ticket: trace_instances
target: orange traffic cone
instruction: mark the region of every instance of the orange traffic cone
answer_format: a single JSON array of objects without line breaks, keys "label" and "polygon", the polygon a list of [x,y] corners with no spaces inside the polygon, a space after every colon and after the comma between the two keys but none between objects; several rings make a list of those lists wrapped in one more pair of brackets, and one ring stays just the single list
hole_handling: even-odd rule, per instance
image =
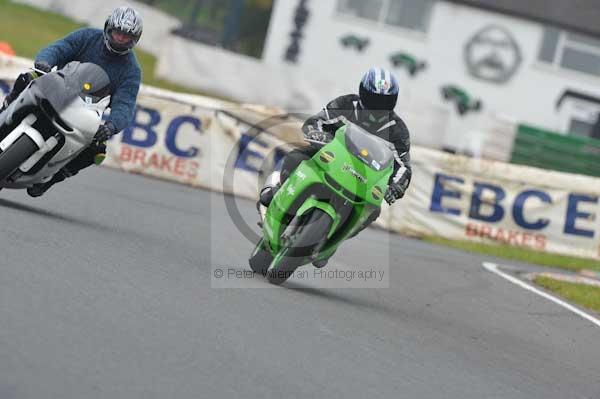
[{"label": "orange traffic cone", "polygon": [[0,41],[0,53],[12,56],[16,55],[15,51],[13,49],[10,45],[9,43]]}]

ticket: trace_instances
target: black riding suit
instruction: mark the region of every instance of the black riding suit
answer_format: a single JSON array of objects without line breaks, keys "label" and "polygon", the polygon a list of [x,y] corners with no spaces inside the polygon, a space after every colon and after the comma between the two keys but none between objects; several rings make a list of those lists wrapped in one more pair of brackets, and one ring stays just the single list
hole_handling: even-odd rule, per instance
[{"label": "black riding suit", "polygon": [[[390,183],[402,184],[405,189],[409,185],[412,174],[410,159],[410,138],[408,129],[400,117],[394,111],[366,110],[362,108],[359,96],[351,94],[336,98],[332,101],[319,113],[307,119],[302,128],[305,134],[312,130],[318,130],[333,134],[343,125],[345,120],[356,124],[372,134],[392,143],[395,149],[395,156],[397,161],[394,166],[394,172],[390,179]],[[304,160],[311,158],[318,152],[318,148],[310,145],[291,151],[283,160],[281,175],[282,182],[286,180],[296,167]],[[406,167],[401,170],[401,163]]]},{"label": "black riding suit", "polygon": [[[322,111],[307,119],[302,128],[306,136],[311,130],[323,131],[333,135],[342,126],[346,120],[356,124],[372,134],[392,143],[395,149],[394,154],[396,160],[393,173],[390,179],[390,184],[399,184],[405,191],[410,182],[412,174],[410,159],[410,137],[408,129],[402,119],[394,111],[380,110],[365,110],[362,106],[359,95],[350,94],[336,98],[328,104]],[[285,181],[302,161],[312,158],[320,148],[310,145],[293,150],[283,159],[280,176],[281,184]],[[377,219],[380,213],[375,213],[365,222],[361,229],[365,228]]]}]

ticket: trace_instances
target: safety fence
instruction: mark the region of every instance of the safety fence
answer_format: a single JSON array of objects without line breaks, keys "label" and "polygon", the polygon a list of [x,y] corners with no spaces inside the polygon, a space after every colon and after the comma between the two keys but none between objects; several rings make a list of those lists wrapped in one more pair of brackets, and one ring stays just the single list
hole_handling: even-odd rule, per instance
[{"label": "safety fence", "polygon": [[591,138],[571,135],[568,136],[525,125],[520,125],[514,142],[511,162],[513,163],[572,173],[583,174],[593,176],[600,176],[600,140]]},{"label": "safety fence", "polygon": [[[506,244],[545,251],[600,259],[599,218],[600,178],[548,171],[531,167],[465,157],[415,146],[411,150],[414,174],[411,186],[405,198],[391,207],[384,206],[378,225],[396,232],[417,236],[429,235],[457,239]],[[133,173],[137,173],[238,196],[255,199],[264,175],[260,171],[268,171],[301,137],[299,132],[300,120],[281,111],[264,107],[233,104],[208,98],[175,93],[144,87],[140,94],[134,123],[110,141],[105,166]],[[0,79],[14,72],[16,61],[0,60]],[[2,82],[0,88],[7,91],[8,83]]]}]

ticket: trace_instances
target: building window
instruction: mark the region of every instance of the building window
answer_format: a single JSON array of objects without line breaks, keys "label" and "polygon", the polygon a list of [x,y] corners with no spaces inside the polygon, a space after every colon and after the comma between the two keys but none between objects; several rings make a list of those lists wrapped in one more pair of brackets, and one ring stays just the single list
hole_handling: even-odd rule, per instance
[{"label": "building window", "polygon": [[572,70],[600,77],[600,40],[590,37],[568,33],[552,28],[546,28],[544,32],[543,38],[538,57],[540,61],[551,64],[557,68]]},{"label": "building window", "polygon": [[587,121],[583,121],[575,118],[571,120],[569,126],[569,131],[568,129],[569,134],[585,137],[593,137],[593,134],[595,125]]},{"label": "building window", "polygon": [[337,11],[341,14],[373,21],[379,24],[397,27],[424,32],[428,29],[431,11],[435,0],[338,0],[337,7]]},{"label": "building window", "polygon": [[384,1],[385,0],[339,0],[337,9],[340,13],[355,17],[378,21],[380,17]]}]

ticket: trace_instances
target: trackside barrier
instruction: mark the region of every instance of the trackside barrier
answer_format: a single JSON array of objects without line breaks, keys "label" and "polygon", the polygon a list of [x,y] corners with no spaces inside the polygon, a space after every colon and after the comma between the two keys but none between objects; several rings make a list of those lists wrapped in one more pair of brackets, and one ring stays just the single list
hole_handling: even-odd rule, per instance
[{"label": "trackside barrier", "polygon": [[571,173],[583,174],[593,176],[600,177],[600,140],[586,137],[570,135],[564,135],[526,125],[519,125],[511,158],[512,163],[537,167]]},{"label": "trackside barrier", "polygon": [[[417,236],[429,235],[457,239],[501,243],[555,253],[600,259],[600,203],[600,178],[551,171],[500,162],[474,159],[415,146],[411,150],[413,162],[413,179],[407,196],[392,207],[385,206],[378,226],[400,233]],[[282,115],[281,111],[262,107],[238,105],[203,97],[186,95],[144,87],[140,93],[134,124],[110,141],[105,166],[244,197],[256,198],[261,179],[261,170],[268,169],[288,151],[291,143],[300,141],[299,121]],[[0,79],[10,69],[0,60]],[[8,84],[0,82],[0,90],[7,90]]]},{"label": "trackside barrier", "polygon": [[393,212],[390,229],[408,234],[440,236],[453,239],[493,242],[529,248],[548,252],[587,257],[600,258],[598,234],[600,230],[599,217],[600,178],[549,171],[536,168],[493,161],[479,160],[422,148],[414,148],[411,154],[414,160],[414,175],[409,194],[403,204],[403,212]]}]

